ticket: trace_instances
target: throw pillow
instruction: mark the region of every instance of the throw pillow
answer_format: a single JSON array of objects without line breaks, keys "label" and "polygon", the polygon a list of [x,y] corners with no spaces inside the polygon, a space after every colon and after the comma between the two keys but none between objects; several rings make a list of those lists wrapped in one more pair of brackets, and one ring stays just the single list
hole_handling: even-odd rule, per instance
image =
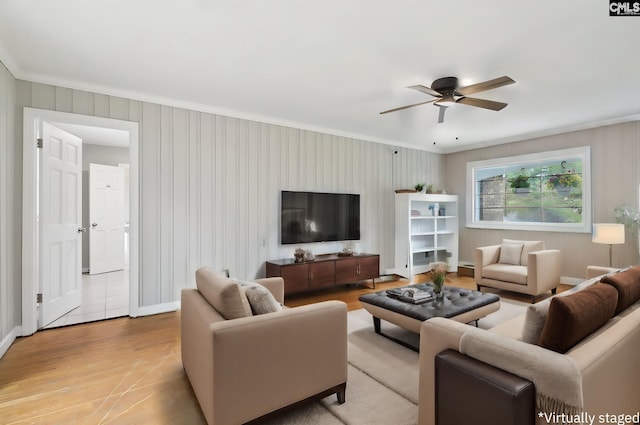
[{"label": "throw pillow", "polygon": [[520,259],[523,247],[523,243],[505,243],[503,240],[500,251],[499,263],[505,264],[520,265]]},{"label": "throw pillow", "polygon": [[601,284],[595,284],[583,290],[568,296],[552,298],[548,313],[538,344],[543,347],[561,353],[565,353],[576,344],[606,323],[613,315],[616,308],[618,295],[616,290],[612,286]]},{"label": "throw pillow", "polygon": [[231,319],[252,316],[251,309],[246,297],[241,291],[238,283],[231,279],[227,278],[224,274],[216,272],[207,266],[196,270],[196,286],[201,295],[226,319]]},{"label": "throw pillow", "polygon": [[544,242],[540,241],[525,241],[523,245],[523,249],[522,251],[520,264],[528,267],[528,253],[533,252],[540,251],[545,249]]},{"label": "throw pillow", "polygon": [[569,296],[588,287],[600,282],[600,276],[587,280],[577,285],[571,289],[560,293],[535,304],[530,305],[527,309],[523,326],[521,340],[531,344],[537,344],[547,317],[551,300],[556,297],[560,297]]},{"label": "throw pillow", "polygon": [[623,271],[612,275],[608,275],[602,278],[601,282],[611,285],[618,291],[618,301],[615,313],[617,315],[631,305],[640,299],[640,266],[635,266]]},{"label": "throw pillow", "polygon": [[544,326],[550,305],[551,299],[548,299],[528,306],[525,316],[525,319],[522,331],[521,340],[524,342],[531,344],[537,344]]},{"label": "throw pillow", "polygon": [[243,292],[249,303],[253,314],[257,315],[274,312],[282,310],[282,306],[275,298],[269,290],[260,284],[253,282],[239,282]]}]

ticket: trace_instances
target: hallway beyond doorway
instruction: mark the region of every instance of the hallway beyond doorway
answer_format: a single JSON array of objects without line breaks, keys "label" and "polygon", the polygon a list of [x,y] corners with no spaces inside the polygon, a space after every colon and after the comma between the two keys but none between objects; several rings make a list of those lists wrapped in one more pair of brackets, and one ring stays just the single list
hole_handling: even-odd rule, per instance
[{"label": "hallway beyond doorway", "polygon": [[94,275],[83,273],[82,278],[82,302],[81,306],[69,312],[43,328],[46,329],[118,317],[129,316],[129,269],[112,272]]}]

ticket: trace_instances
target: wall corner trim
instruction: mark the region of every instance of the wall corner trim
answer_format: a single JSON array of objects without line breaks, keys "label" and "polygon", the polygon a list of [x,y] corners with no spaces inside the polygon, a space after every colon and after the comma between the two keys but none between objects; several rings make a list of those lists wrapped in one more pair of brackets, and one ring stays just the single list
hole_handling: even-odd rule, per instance
[{"label": "wall corner trim", "polygon": [[15,326],[0,342],[0,358],[2,358],[16,339],[18,336],[22,336],[22,330],[20,326]]}]

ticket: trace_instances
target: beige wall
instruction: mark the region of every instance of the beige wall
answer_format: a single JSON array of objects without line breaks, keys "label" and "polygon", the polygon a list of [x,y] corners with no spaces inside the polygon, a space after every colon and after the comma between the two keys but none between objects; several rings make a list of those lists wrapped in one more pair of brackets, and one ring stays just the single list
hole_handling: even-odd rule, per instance
[{"label": "beige wall", "polygon": [[[472,229],[464,227],[466,220],[466,162],[581,146],[591,146],[592,188],[593,222],[613,222],[614,208],[626,204],[638,206],[638,188],[640,178],[640,121],[625,123],[545,137],[519,142],[446,155],[446,181],[452,192],[460,195],[461,203],[460,260],[473,261],[474,247],[498,243],[504,238],[515,238],[545,241],[547,247],[560,249],[564,255],[562,275],[572,277],[584,277],[586,266],[590,264],[608,265],[608,246],[592,244],[590,234]],[[614,246],[613,251],[614,266],[621,266],[638,263],[638,239],[627,232],[626,245]]]},{"label": "beige wall", "polygon": [[21,189],[15,182],[21,180],[19,174],[21,168],[18,164],[21,159],[20,145],[16,144],[15,112],[16,90],[16,81],[9,71],[0,62],[0,354],[15,336],[15,327],[21,324],[21,216]]},{"label": "beige wall", "polygon": [[[394,249],[393,188],[410,187],[422,181],[441,186],[444,180],[443,157],[438,154],[399,148],[396,156],[393,147],[376,143],[268,124],[18,80],[16,100],[17,110],[16,123],[22,123],[22,107],[30,107],[133,121],[140,123],[140,251],[141,271],[140,306],[149,306],[176,301],[181,288],[194,285],[194,271],[200,266],[209,265],[218,270],[229,269],[233,277],[250,278],[263,275],[265,260],[290,257],[296,246],[280,246],[279,241],[279,194],[281,189],[354,192],[361,194],[361,251],[381,253],[381,269],[393,267]],[[309,244],[314,253],[334,252],[343,248],[339,243]],[[22,129],[20,124],[16,143],[21,144]],[[21,170],[21,157],[16,166]]]}]

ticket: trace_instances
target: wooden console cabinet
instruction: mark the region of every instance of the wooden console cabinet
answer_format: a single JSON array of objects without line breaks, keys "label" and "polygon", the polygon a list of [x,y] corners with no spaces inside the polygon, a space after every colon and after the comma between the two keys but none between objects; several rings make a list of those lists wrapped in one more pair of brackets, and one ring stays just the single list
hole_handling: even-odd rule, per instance
[{"label": "wooden console cabinet", "polygon": [[297,263],[292,259],[275,260],[266,262],[266,277],[284,277],[285,295],[310,291],[358,282],[372,279],[375,288],[375,279],[379,277],[379,254],[355,254],[351,256],[340,256],[336,254],[318,255],[314,262]]}]

